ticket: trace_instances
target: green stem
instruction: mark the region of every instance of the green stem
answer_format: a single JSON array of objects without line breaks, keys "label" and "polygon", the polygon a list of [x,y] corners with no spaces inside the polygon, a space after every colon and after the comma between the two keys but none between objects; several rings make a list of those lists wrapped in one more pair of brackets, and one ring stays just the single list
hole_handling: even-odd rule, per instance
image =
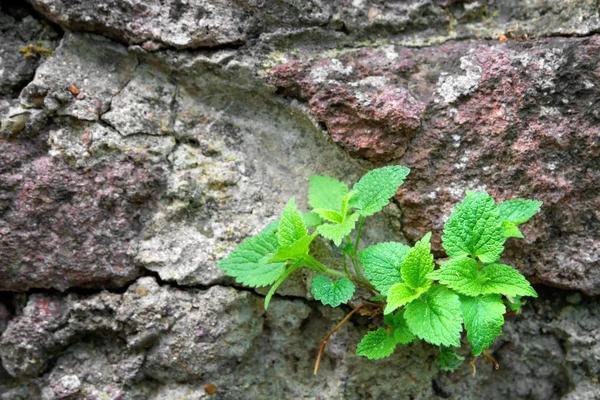
[{"label": "green stem", "polygon": [[343,261],[343,269],[346,276],[350,278],[351,275],[350,274],[348,270],[347,265],[346,254],[344,253],[342,253]]},{"label": "green stem", "polygon": [[362,286],[369,291],[375,294],[378,294],[375,289],[365,277],[359,276],[347,276],[342,272],[329,268],[325,266],[311,256],[307,254],[302,258],[302,264],[308,267],[323,273],[334,276],[343,278],[346,277],[356,283]]},{"label": "green stem", "polygon": [[350,235],[347,235],[345,239],[347,244],[350,245],[351,249],[351,253],[354,254],[355,252],[355,248],[353,246],[352,241]]},{"label": "green stem", "polygon": [[354,252],[355,256],[358,251],[361,234],[365,218],[364,216],[361,216],[359,222],[359,226],[357,230],[356,241],[354,247]]},{"label": "green stem", "polygon": [[270,289],[265,299],[265,304],[264,306],[265,310],[267,309],[271,299],[274,294],[276,290],[282,282],[298,268],[303,264],[301,260],[295,263],[289,268],[288,268],[282,276],[276,281]]},{"label": "green stem", "polygon": [[366,279],[362,274],[359,267],[356,258],[355,260],[355,256],[351,257],[350,257],[356,274],[358,277],[364,280],[366,280]]}]

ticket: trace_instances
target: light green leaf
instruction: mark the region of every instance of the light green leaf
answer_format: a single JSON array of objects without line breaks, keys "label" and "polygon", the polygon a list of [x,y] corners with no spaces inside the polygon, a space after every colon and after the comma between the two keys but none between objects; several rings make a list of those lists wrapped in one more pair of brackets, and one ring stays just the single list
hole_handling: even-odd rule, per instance
[{"label": "light green leaf", "polygon": [[414,340],[415,336],[410,330],[406,321],[404,317],[404,311],[400,311],[394,314],[385,317],[392,317],[387,319],[390,323],[386,322],[392,328],[391,333],[395,340],[397,344],[401,344],[406,345]]},{"label": "light green leaf", "polygon": [[499,295],[488,295],[477,297],[461,297],[461,309],[467,334],[467,338],[472,344],[472,353],[476,356],[492,344],[496,336],[501,335],[504,322],[503,314],[505,313],[506,309]]},{"label": "light green leaf", "polygon": [[371,246],[359,252],[359,259],[365,275],[377,290],[384,295],[388,292],[389,288],[394,284],[403,282],[401,274],[401,264],[411,248],[401,243],[393,242],[387,242]]},{"label": "light green leaf", "polygon": [[394,195],[410,171],[408,168],[400,166],[389,166],[372,170],[365,174],[354,186],[352,191],[356,191],[349,204],[358,209],[358,213],[363,216],[369,216],[378,212],[389,203],[390,198]]},{"label": "light green leaf", "polygon": [[345,217],[349,212],[350,211],[349,204],[349,203],[351,199],[356,193],[357,192],[351,191],[342,199],[341,211],[341,215]]},{"label": "light green leaf", "polygon": [[388,357],[393,353],[397,343],[394,337],[389,335],[384,328],[380,328],[376,331],[371,331],[366,334],[358,345],[357,350],[357,355],[366,357],[373,360]]},{"label": "light green leaf", "polygon": [[515,312],[515,314],[520,314],[523,306],[526,304],[526,300],[525,300],[520,296],[516,295],[518,296],[507,296],[505,300],[505,304],[510,308],[510,310]]},{"label": "light green leaf", "polygon": [[248,238],[241,244],[228,256],[220,261],[219,268],[226,272],[227,275],[235,277],[237,282],[251,287],[268,286],[277,280],[285,271],[285,263],[267,263],[261,262],[265,257],[269,257],[277,249],[278,243],[276,236],[273,232],[263,232],[258,235]]},{"label": "light green leaf", "polygon": [[453,371],[459,368],[462,364],[465,359],[466,358],[457,354],[454,348],[445,346],[440,346],[440,354],[437,359],[441,371]]},{"label": "light green leaf", "polygon": [[343,303],[345,303],[352,298],[355,288],[354,284],[349,279],[345,278],[335,281],[331,281],[331,279],[324,275],[320,275],[313,278],[311,291],[315,299],[320,301],[325,305],[331,305],[332,307],[336,307]]},{"label": "light green leaf", "polygon": [[314,209],[327,209],[339,212],[341,213],[342,201],[348,192],[348,187],[344,183],[340,182],[333,178],[326,176],[322,176],[312,175],[309,180],[309,192],[308,196],[310,206]]},{"label": "light green leaf", "polygon": [[342,238],[349,234],[354,228],[359,217],[360,216],[356,213],[347,217],[343,223],[339,224],[324,224],[317,227],[317,232],[322,236],[333,241],[337,245],[335,246],[340,246]]},{"label": "light green leaf", "polygon": [[504,220],[502,223],[503,231],[504,229],[504,234],[506,238],[514,237],[519,238],[524,238],[523,234],[520,231],[516,224],[513,223],[509,221]]},{"label": "light green leaf", "polygon": [[308,212],[302,214],[304,224],[308,227],[315,227],[321,224],[322,222],[321,217],[317,214],[314,212]]},{"label": "light green leaf", "polygon": [[317,214],[322,218],[330,222],[336,223],[341,223],[343,219],[342,214],[340,214],[340,212],[327,209],[314,209],[313,212]]},{"label": "light green leaf", "polygon": [[317,235],[317,233],[311,234],[300,239],[294,243],[292,245],[278,248],[277,250],[270,260],[270,262],[282,261],[294,259],[298,259],[302,257],[308,253],[310,244]]},{"label": "light green leaf", "polygon": [[272,222],[271,223],[261,230],[260,234],[275,233],[278,228],[279,224],[279,220],[276,220]]},{"label": "light green leaf", "polygon": [[459,297],[448,289],[439,285],[435,285],[417,299],[408,304],[404,316],[409,328],[416,336],[432,344],[437,345],[443,344],[447,346],[453,345],[460,348],[460,336],[462,329],[462,320]]},{"label": "light green leaf", "polygon": [[442,238],[443,245],[449,257],[458,257],[469,255],[479,258],[482,262],[487,263],[496,261],[502,252],[505,239],[502,221],[498,214],[494,201],[486,192],[480,193],[471,193],[467,195],[462,204],[458,204],[444,227],[444,234]]},{"label": "light green leaf", "polygon": [[541,201],[522,199],[513,199],[515,200],[510,200],[499,203],[497,207],[501,219],[504,220],[509,221],[517,225],[527,222],[531,217],[537,213],[543,203]]},{"label": "light green leaf", "polygon": [[420,296],[422,292],[421,290],[416,290],[412,288],[405,283],[399,283],[392,286],[389,290],[387,296],[387,303],[383,314],[389,314],[394,311],[398,308],[405,305],[409,303]]},{"label": "light green leaf", "polygon": [[307,235],[307,230],[304,224],[302,214],[297,210],[294,198],[291,198],[284,209],[277,231],[277,236],[280,246],[290,246]]},{"label": "light green leaf", "polygon": [[437,280],[441,283],[461,294],[472,296],[476,296],[481,294],[481,283],[477,261],[471,258],[463,257],[464,258],[452,259],[447,263],[443,265],[440,269],[429,274],[428,278]]},{"label": "light green leaf", "polygon": [[482,294],[489,294],[493,293],[502,294],[506,296],[517,296],[515,295],[537,297],[537,294],[525,277],[512,267],[502,264],[492,264],[484,267],[481,272],[482,284]]},{"label": "light green leaf", "polygon": [[422,239],[417,242],[413,248],[409,251],[401,265],[402,278],[407,285],[415,289],[422,289],[426,290],[431,284],[431,280],[427,278],[427,274],[431,273],[435,267],[433,260],[433,256],[431,253],[431,247],[430,243],[431,233],[427,233]]}]

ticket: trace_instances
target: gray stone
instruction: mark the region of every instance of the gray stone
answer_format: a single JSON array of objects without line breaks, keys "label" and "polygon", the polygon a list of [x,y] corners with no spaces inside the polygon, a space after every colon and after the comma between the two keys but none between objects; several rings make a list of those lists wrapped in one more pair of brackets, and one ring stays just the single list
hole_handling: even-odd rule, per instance
[{"label": "gray stone", "polygon": [[[80,120],[95,121],[110,109],[112,99],[128,83],[137,64],[137,57],[127,52],[125,47],[98,36],[67,33],[62,40],[60,45],[47,62],[43,64],[36,72],[35,78],[20,94],[21,104],[26,107],[42,108],[48,112],[73,117]],[[77,98],[82,92],[86,97]]]},{"label": "gray stone", "polygon": [[[29,15],[23,16],[18,14],[25,11],[16,4],[0,10],[0,98],[17,94],[32,79],[37,67],[52,53],[58,44],[60,37],[59,33],[50,26]],[[2,108],[0,104],[0,114]]]},{"label": "gray stone", "polygon": [[[133,400],[187,398],[239,398],[560,399],[597,399],[600,370],[598,299],[585,296],[597,292],[597,155],[598,40],[590,35],[600,29],[597,3],[589,0],[499,1],[423,0],[401,1],[234,1],[75,2],[67,0],[29,0],[39,12],[69,30],[54,53],[28,61],[19,50],[42,37],[44,50],[56,47],[59,38],[45,22],[14,2],[3,3],[0,15],[0,191],[0,291],[11,311],[0,309],[0,399],[116,399]],[[528,241],[507,245],[507,260],[541,283],[578,290],[584,294],[539,286],[540,299],[529,300],[522,314],[506,318],[504,333],[489,351],[501,363],[498,371],[480,357],[475,378],[467,362],[454,374],[438,371],[435,348],[420,341],[398,348],[391,358],[373,362],[354,354],[363,334],[382,325],[381,316],[355,315],[329,339],[317,377],[311,373],[322,338],[350,309],[325,307],[311,300],[312,271],[298,271],[279,288],[266,312],[263,307],[266,288],[244,289],[217,269],[218,262],[248,236],[277,218],[292,195],[304,212],[309,175],[325,173],[352,185],[366,170],[389,163],[408,164],[413,172],[393,203],[365,225],[363,246],[382,241],[413,241],[432,230],[438,257],[442,222],[465,189],[486,188],[499,198],[518,196],[542,198],[545,207],[523,230]],[[326,265],[339,268],[339,250],[318,238],[310,250]],[[351,304],[355,305],[368,294],[358,291]],[[468,346],[458,351],[470,360]]]}]

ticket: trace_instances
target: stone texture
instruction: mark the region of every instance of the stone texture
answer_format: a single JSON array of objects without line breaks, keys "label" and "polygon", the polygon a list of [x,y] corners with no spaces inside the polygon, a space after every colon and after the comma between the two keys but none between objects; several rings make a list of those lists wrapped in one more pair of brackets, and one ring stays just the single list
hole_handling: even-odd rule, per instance
[{"label": "stone texture", "polygon": [[330,39],[336,42],[376,41],[393,36],[401,45],[418,46],[437,44],[453,39],[476,38],[496,38],[501,34],[518,37],[537,37],[563,35],[588,35],[600,29],[600,18],[597,5],[593,0],[538,1],[512,0],[465,1],[461,0],[427,0],[401,1],[359,0],[351,2],[340,0],[329,1],[315,0],[300,2],[285,0],[255,2],[243,0],[228,2],[220,0],[204,0],[191,2],[179,0],[138,2],[130,0],[125,2],[108,1],[100,5],[69,0],[28,0],[36,9],[58,24],[68,29],[95,32],[129,44],[141,44],[150,51],[166,46],[182,49],[244,44],[258,37],[288,45],[311,35],[327,43]]},{"label": "stone texture", "polygon": [[[600,175],[597,167],[600,160],[600,125],[595,114],[595,103],[600,82],[594,73],[600,41],[595,37],[580,39],[551,39],[529,43],[455,42],[432,48],[417,49],[395,48],[346,51],[333,58],[316,58],[306,62],[292,55],[268,70],[269,81],[285,93],[308,101],[311,114],[326,125],[333,139],[338,140],[340,131],[349,127],[353,135],[344,137],[343,146],[352,151],[364,145],[367,151],[355,152],[374,161],[395,158],[413,170],[396,198],[403,212],[402,229],[408,238],[415,241],[433,229],[435,247],[439,252],[442,227],[454,205],[461,200],[467,190],[486,190],[498,200],[520,197],[532,197],[544,202],[541,214],[523,228],[526,237],[525,244],[510,240],[507,245],[506,261],[516,266],[538,282],[582,290],[590,294],[600,294],[599,196],[596,189],[600,183]],[[410,90],[424,115],[407,138],[407,126],[391,125],[395,120],[379,102],[389,93]],[[377,129],[363,130],[364,103],[386,117],[381,119],[388,125],[387,135],[381,135]],[[400,105],[390,98],[385,102],[395,114],[412,112],[411,103]],[[355,83],[361,79],[379,85],[375,92]],[[349,92],[353,101],[341,104],[339,99],[347,97]]]},{"label": "stone texture", "polygon": [[[582,298],[575,306],[559,295],[542,292],[541,299],[527,305],[523,314],[507,319],[503,335],[492,349],[502,368],[497,372],[483,359],[477,361],[478,373],[474,378],[468,363],[452,374],[441,373],[432,361],[436,348],[420,343],[400,347],[391,358],[374,363],[354,355],[356,345],[367,328],[381,324],[381,320],[355,316],[333,336],[326,349],[319,375],[312,375],[312,366],[321,338],[344,312],[303,301],[274,298],[267,313],[262,309],[263,298],[248,292],[217,286],[202,290],[161,286],[151,277],[138,280],[122,294],[104,292],[93,295],[30,295],[23,312],[12,320],[0,341],[1,363],[11,375],[22,378],[28,376],[35,387],[8,388],[0,374],[0,388],[8,396],[28,391],[43,399],[76,398],[132,398],[167,399],[178,395],[205,396],[205,385],[213,384],[222,398],[291,397],[359,399],[396,396],[403,399],[450,398],[473,399],[488,397],[492,399],[557,399],[569,393],[570,398],[584,398],[598,391],[600,322],[596,302]],[[49,371],[45,369],[49,362],[54,367]]]},{"label": "stone texture", "polygon": [[[560,288],[598,293],[598,132],[597,119],[598,9],[596,1],[458,1],[454,0],[265,2],[110,2],[102,4],[53,0],[30,0],[40,13],[70,30],[63,37],[19,2],[1,2],[0,28],[0,78],[0,291],[0,331],[0,399],[158,399],[213,398],[588,399],[598,398],[600,372],[598,299]],[[308,294],[312,272],[295,273],[278,291],[267,312],[263,308],[264,290],[243,290],[216,268],[219,259],[278,215],[291,195],[306,210],[307,177],[326,173],[350,184],[371,167],[393,163],[407,164],[413,171],[392,205],[365,225],[365,245],[382,241],[413,241],[432,229],[438,254],[442,223],[466,189],[484,188],[500,199],[523,196],[544,200],[543,211],[524,227],[526,242],[509,241],[505,259],[539,283],[540,299],[529,301],[523,314],[507,319],[503,335],[490,350],[500,363],[499,372],[479,358],[475,378],[468,363],[452,374],[437,371],[435,348],[419,342],[398,349],[392,358],[374,362],[353,355],[363,333],[382,324],[380,317],[354,316],[330,339],[317,377],[311,372],[321,339],[349,310],[319,306]],[[40,37],[55,52],[25,63],[20,49]],[[329,242],[317,240],[312,250],[323,263],[336,267],[339,255]]]},{"label": "stone texture", "polygon": [[0,230],[2,237],[0,244],[1,268],[0,290],[24,290],[37,287],[54,288],[62,290],[72,286],[87,287],[118,287],[134,279],[140,272],[127,254],[129,241],[137,236],[145,214],[151,209],[156,190],[160,187],[161,171],[123,160],[114,163],[101,165],[89,170],[78,170],[62,160],[48,156],[45,142],[49,136],[46,131],[33,138],[0,138]]},{"label": "stone texture", "polygon": [[118,40],[129,43],[142,44],[150,50],[165,46],[180,48],[193,48],[204,46],[237,45],[257,35],[265,29],[274,30],[280,27],[297,27],[326,24],[330,16],[329,8],[324,1],[314,0],[302,3],[286,0],[272,3],[237,0],[232,2],[220,0],[183,1],[179,0],[139,2],[133,0],[124,2],[116,1],[105,2],[99,5],[90,3],[58,0],[30,1],[34,7],[55,22],[71,30],[83,30],[100,33]]},{"label": "stone texture", "polygon": [[[13,7],[0,8],[0,99],[17,94],[32,78],[36,69],[53,51],[57,46],[60,35],[54,28],[28,14],[21,5]],[[0,101],[0,114],[2,106]]]},{"label": "stone texture", "polygon": [[35,78],[20,94],[20,101],[23,106],[29,108],[42,108],[48,112],[73,117],[81,120],[96,121],[103,114],[110,110],[112,98],[120,92],[132,78],[132,74],[137,64],[136,56],[127,52],[124,46],[116,44],[104,38],[97,36],[74,35],[67,33],[63,39],[59,47],[50,59],[37,70]]}]

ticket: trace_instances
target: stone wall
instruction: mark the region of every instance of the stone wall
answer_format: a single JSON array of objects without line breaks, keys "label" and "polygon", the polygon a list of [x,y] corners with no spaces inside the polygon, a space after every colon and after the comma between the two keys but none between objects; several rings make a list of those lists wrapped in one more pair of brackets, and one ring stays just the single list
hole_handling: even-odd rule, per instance
[{"label": "stone wall", "polygon": [[[600,8],[593,0],[419,0],[117,1],[32,0],[1,2],[0,20],[0,399],[381,399],[600,399],[600,110]],[[310,273],[299,274],[283,286],[265,313],[263,292],[240,287],[218,270],[217,262],[245,238],[276,218],[292,195],[304,209],[309,175],[326,173],[350,184],[372,167],[398,163],[411,168],[411,175],[390,206],[365,227],[365,244],[394,240],[410,243],[432,230],[435,255],[444,256],[440,243],[443,223],[466,190],[485,189],[498,200],[527,196],[545,202],[540,213],[522,229],[526,240],[508,242],[503,261],[518,268],[535,284],[541,298],[528,302],[523,313],[509,319],[491,351],[501,365],[498,371],[479,359],[476,377],[467,363],[453,374],[437,370],[435,347],[419,342],[399,349],[388,360],[370,361],[353,355],[363,333],[379,321],[355,316],[329,341],[318,376],[311,372],[321,339],[348,310],[321,306],[310,297]],[[315,250],[324,261],[335,255],[327,241],[315,242]]]}]

